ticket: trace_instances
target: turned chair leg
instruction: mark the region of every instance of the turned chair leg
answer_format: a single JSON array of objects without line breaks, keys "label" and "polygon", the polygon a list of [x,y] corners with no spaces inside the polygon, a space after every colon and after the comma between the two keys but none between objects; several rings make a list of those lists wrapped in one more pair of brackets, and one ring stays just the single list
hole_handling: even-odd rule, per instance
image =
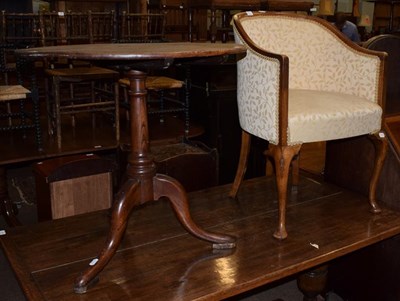
[{"label": "turned chair leg", "polygon": [[376,213],[382,212],[378,205],[376,201],[376,193],[378,181],[381,173],[386,156],[387,155],[388,143],[386,136],[382,131],[378,133],[374,134],[368,136],[372,142],[374,146],[375,150],[375,160],[372,175],[370,180],[369,191],[369,202],[371,206],[371,212]]},{"label": "turned chair leg", "polygon": [[287,237],[286,224],[285,219],[286,215],[287,189],[290,166],[293,159],[300,152],[301,145],[289,146],[282,146],[270,145],[267,154],[274,159],[276,174],[276,181],[278,193],[279,209],[279,218],[278,227],[273,236],[281,241]]}]

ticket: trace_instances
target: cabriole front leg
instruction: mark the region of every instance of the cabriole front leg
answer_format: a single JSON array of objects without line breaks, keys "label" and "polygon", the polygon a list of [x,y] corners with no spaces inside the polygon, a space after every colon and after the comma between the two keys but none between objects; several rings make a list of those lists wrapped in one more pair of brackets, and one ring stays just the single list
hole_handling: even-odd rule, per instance
[{"label": "cabriole front leg", "polygon": [[276,173],[276,181],[278,193],[279,211],[279,216],[278,227],[273,236],[281,241],[287,237],[286,224],[286,214],[287,192],[288,180],[290,168],[291,163],[293,159],[300,152],[301,145],[289,146],[278,146],[270,144],[268,151],[268,155],[272,157],[274,161]]}]

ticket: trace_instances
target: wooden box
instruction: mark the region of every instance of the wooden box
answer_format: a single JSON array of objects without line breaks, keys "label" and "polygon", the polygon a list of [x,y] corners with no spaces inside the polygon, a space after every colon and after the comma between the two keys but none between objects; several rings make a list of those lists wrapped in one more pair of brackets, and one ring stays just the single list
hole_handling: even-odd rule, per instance
[{"label": "wooden box", "polygon": [[92,154],[80,155],[69,156],[51,159],[34,164],[34,169],[37,198],[38,221],[60,218],[108,208],[111,206],[113,194],[112,187],[112,174],[115,164],[111,161]]}]

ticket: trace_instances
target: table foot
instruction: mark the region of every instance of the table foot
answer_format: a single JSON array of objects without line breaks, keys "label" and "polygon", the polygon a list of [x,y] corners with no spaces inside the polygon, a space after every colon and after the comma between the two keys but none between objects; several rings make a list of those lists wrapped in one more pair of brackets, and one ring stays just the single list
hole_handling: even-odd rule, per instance
[{"label": "table foot", "polygon": [[190,233],[196,237],[209,242],[213,242],[213,249],[228,249],[236,247],[236,238],[233,236],[205,231],[195,224],[190,215],[187,195],[181,184],[173,178],[162,174],[158,174],[153,178],[154,198],[157,200],[162,197],[167,197],[169,200],[176,215],[184,228]]},{"label": "table foot", "polygon": [[82,294],[86,293],[89,288],[93,286],[99,282],[99,278],[97,275],[95,278],[89,281],[90,282],[85,285],[81,286],[75,286],[74,288],[74,292],[78,294]]},{"label": "table foot", "polygon": [[131,211],[137,204],[140,199],[139,194],[140,190],[138,181],[130,178],[123,186],[117,195],[112,208],[111,223],[111,228],[104,247],[97,258],[92,261],[90,265],[75,281],[74,290],[77,293],[85,293],[90,285],[94,284],[98,275],[104,268],[112,258],[116,252],[119,246],[127,226],[128,219]]}]

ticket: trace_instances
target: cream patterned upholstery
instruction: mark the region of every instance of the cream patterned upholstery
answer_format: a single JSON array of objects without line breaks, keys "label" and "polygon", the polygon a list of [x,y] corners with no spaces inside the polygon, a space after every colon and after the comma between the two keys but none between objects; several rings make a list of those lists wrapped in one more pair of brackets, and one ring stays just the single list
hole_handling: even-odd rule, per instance
[{"label": "cream patterned upholstery", "polygon": [[[260,51],[249,47],[246,57],[238,62],[238,99],[240,123],[243,129],[256,136],[261,137],[274,144],[278,144],[279,138],[278,123],[279,119],[280,87],[281,64],[278,59],[262,52],[264,51],[287,56],[289,60],[288,98],[289,104],[288,116],[289,122],[287,144],[290,145],[316,141],[337,139],[376,132],[380,130],[382,110],[379,104],[381,100],[379,81],[382,63],[379,57],[361,50],[355,45],[349,45],[330,24],[315,18],[276,14],[255,14],[250,17],[241,19],[241,25],[251,41]],[[237,29],[235,33],[236,42],[247,44]]]},{"label": "cream patterned upholstery", "polygon": [[[234,18],[234,29],[236,42],[247,46],[247,55],[237,63],[238,77],[237,95],[240,124],[242,128],[242,142],[240,159],[230,196],[236,197],[246,169],[250,146],[251,135],[267,140],[269,144],[266,154],[275,163],[275,173],[278,193],[279,211],[278,229],[274,232],[274,238],[281,239],[287,238],[286,217],[287,190],[290,166],[297,159],[302,143],[340,139],[368,134],[376,149],[374,172],[371,178],[369,200],[372,212],[377,213],[381,211],[375,200],[377,184],[387,150],[387,141],[384,134],[380,131],[382,122],[386,54],[363,49],[349,40],[331,24],[319,18],[309,16],[268,12],[238,13]],[[298,182],[298,163],[293,165],[292,182],[295,186]]]}]

